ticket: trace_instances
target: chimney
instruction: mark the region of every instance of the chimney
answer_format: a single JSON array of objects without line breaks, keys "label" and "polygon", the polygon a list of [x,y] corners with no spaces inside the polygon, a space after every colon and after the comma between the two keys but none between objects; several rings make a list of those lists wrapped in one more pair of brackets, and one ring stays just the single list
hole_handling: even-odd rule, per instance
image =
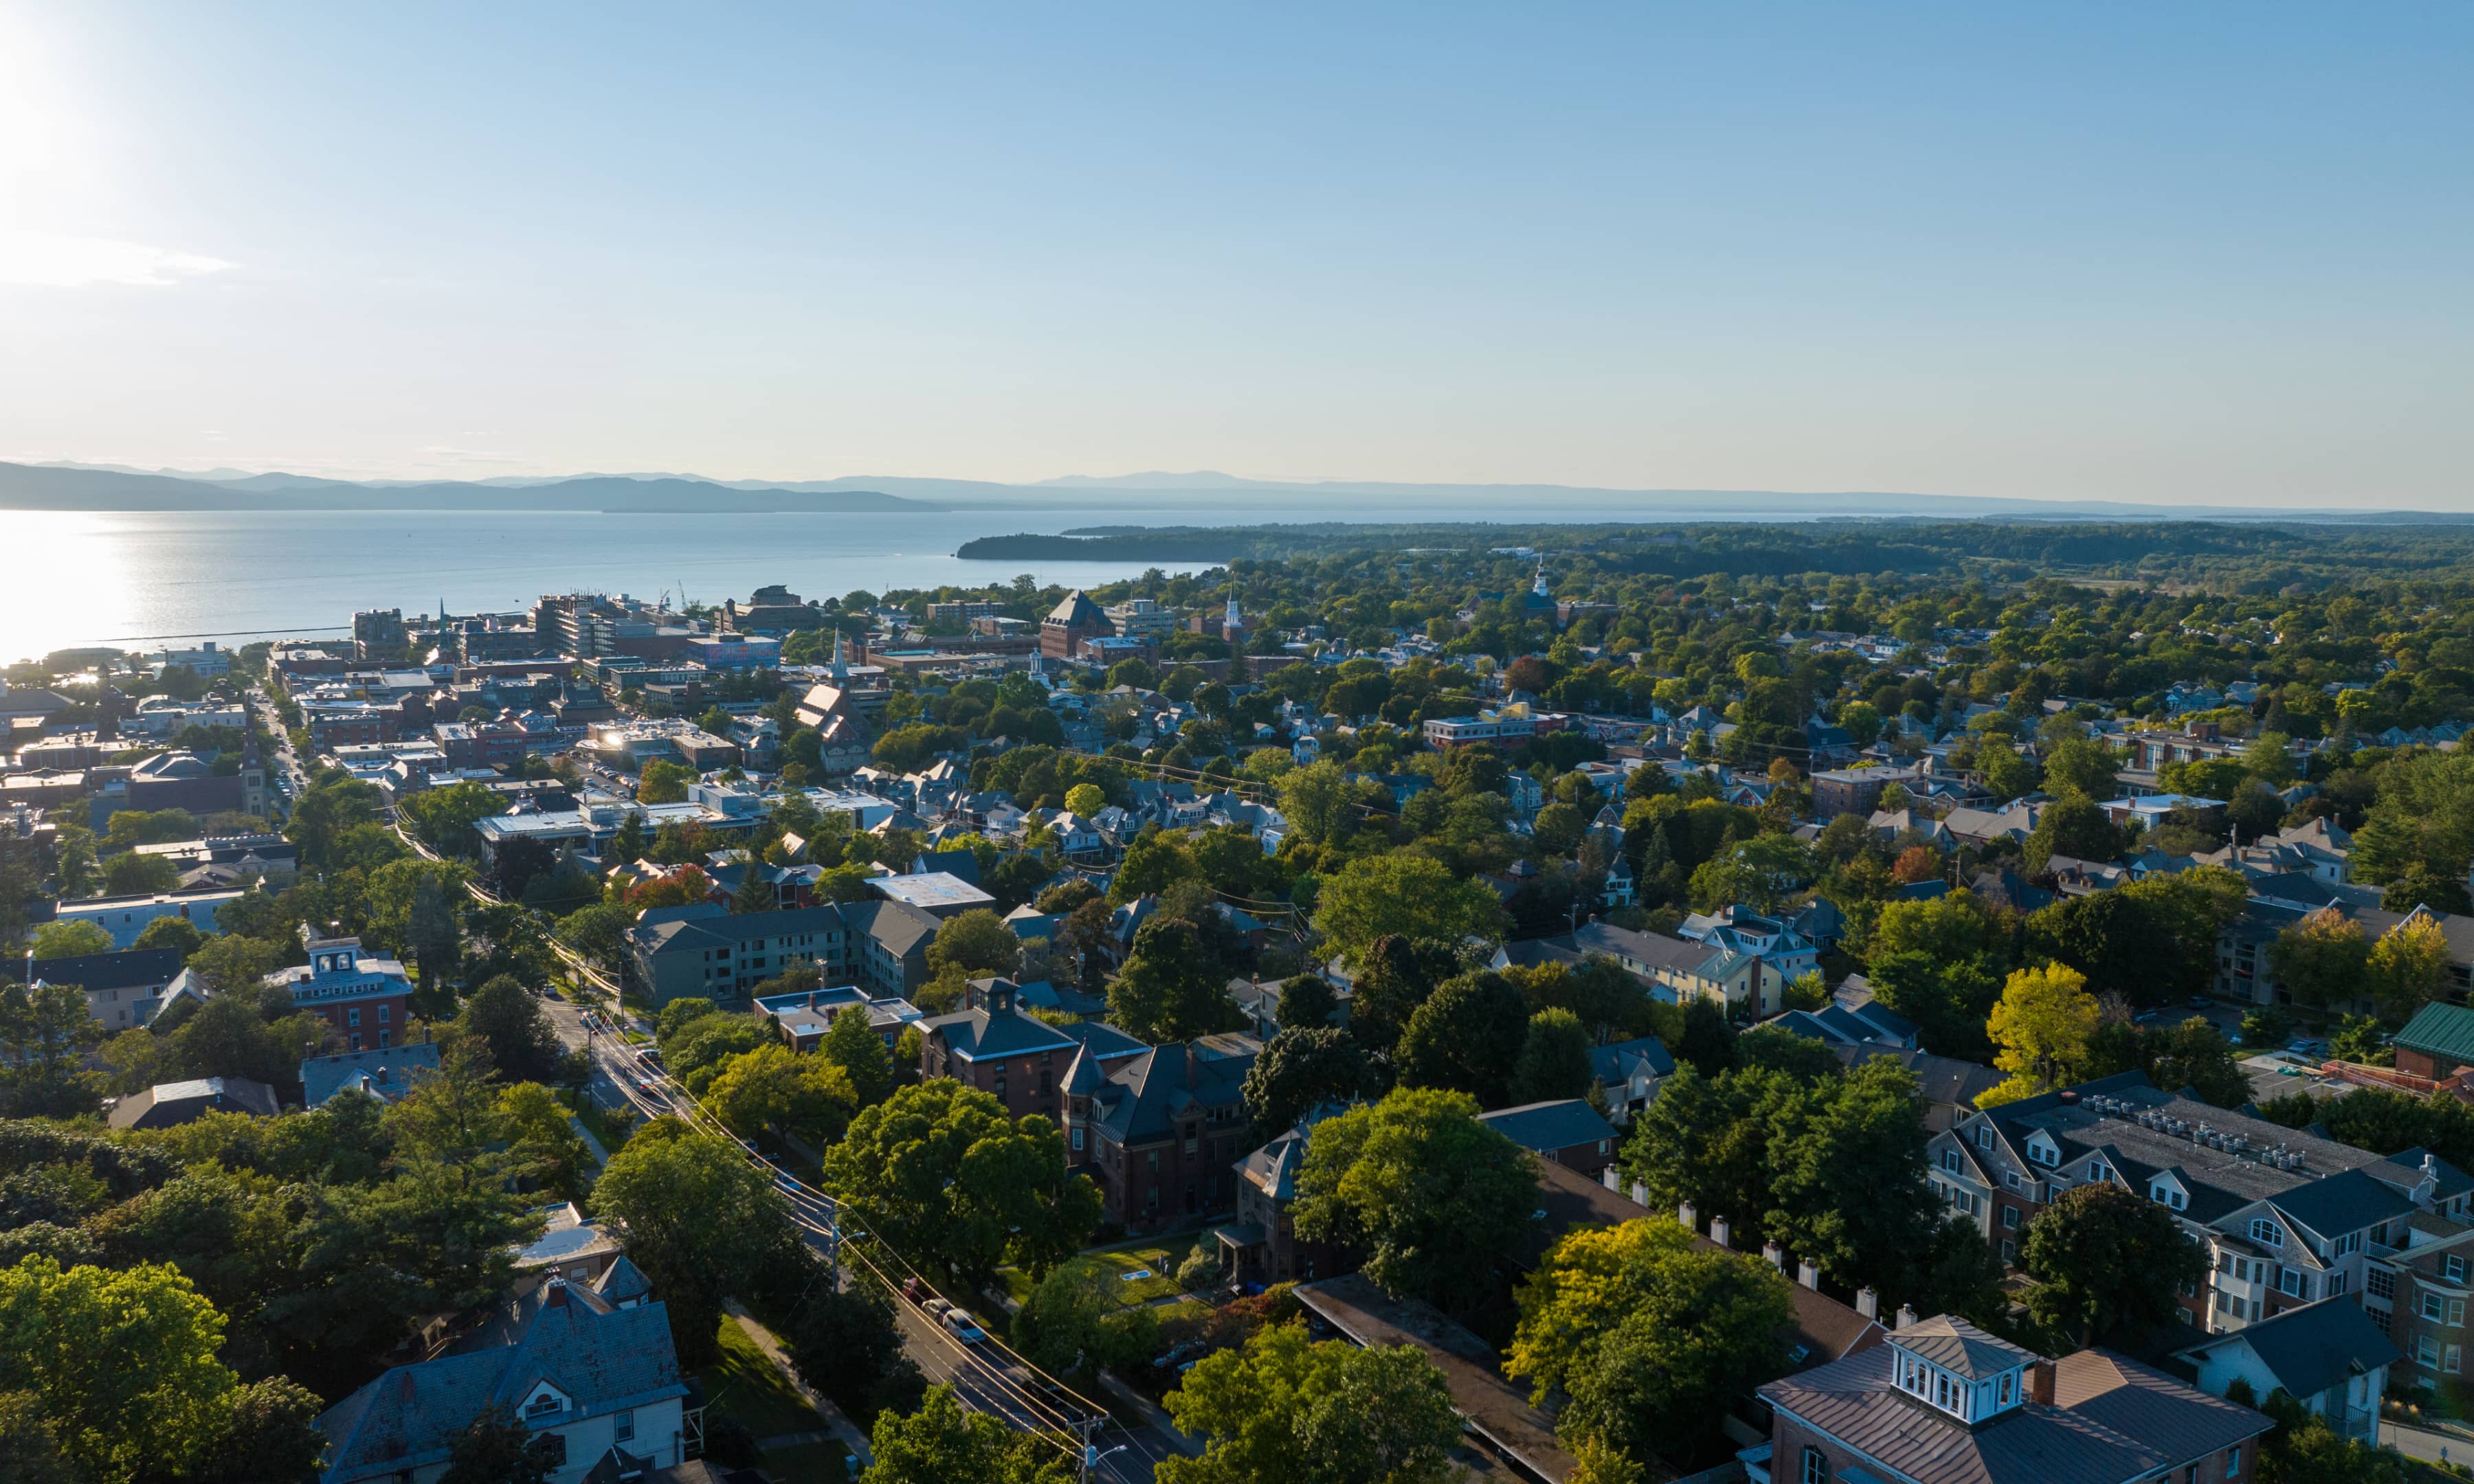
[{"label": "chimney", "polygon": [[1799,1259],[1797,1281],[1803,1286],[1815,1292],[1818,1288],[1818,1270],[1810,1261]]},{"label": "chimney", "polygon": [[1647,1204],[1648,1188],[1644,1183],[1637,1181],[1632,1184],[1630,1190],[1630,1197],[1633,1203],[1645,1209]]},{"label": "chimney", "polygon": [[2028,1369],[2025,1399],[2031,1403],[2051,1406],[2054,1400],[2056,1368],[2051,1360],[2038,1359]]},{"label": "chimney", "polygon": [[1894,1328],[1898,1330],[1904,1330],[1917,1323],[1918,1318],[1911,1306],[1903,1304],[1896,1312]]},{"label": "chimney", "polygon": [[1767,1241],[1762,1245],[1761,1254],[1764,1260],[1776,1270],[1783,1272],[1783,1257],[1782,1247],[1774,1241]]},{"label": "chimney", "polygon": [[1688,1231],[1698,1233],[1700,1230],[1698,1223],[1696,1207],[1687,1201],[1681,1204],[1678,1216],[1680,1223]]},{"label": "chimney", "polygon": [[1620,1191],[1621,1187],[1620,1173],[1615,1166],[1610,1165],[1601,1172],[1601,1183],[1607,1189]]},{"label": "chimney", "polygon": [[1725,1217],[1719,1216],[1712,1219],[1710,1230],[1710,1235],[1711,1240],[1722,1247],[1731,1247],[1729,1223]]},{"label": "chimney", "polygon": [[545,1308],[557,1308],[566,1306],[568,1300],[567,1286],[563,1279],[553,1274],[546,1281],[544,1304]]},{"label": "chimney", "polygon": [[1859,1314],[1866,1319],[1878,1321],[1878,1294],[1868,1286],[1857,1289],[1856,1296],[1856,1306]]}]

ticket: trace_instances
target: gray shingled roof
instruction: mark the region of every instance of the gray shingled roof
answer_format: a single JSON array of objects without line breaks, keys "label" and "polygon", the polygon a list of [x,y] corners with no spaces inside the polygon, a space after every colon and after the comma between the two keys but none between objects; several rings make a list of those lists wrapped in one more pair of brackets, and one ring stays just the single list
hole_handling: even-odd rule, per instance
[{"label": "gray shingled roof", "polygon": [[446,1460],[453,1435],[490,1404],[517,1407],[537,1382],[546,1380],[571,1399],[571,1409],[544,1420],[551,1424],[684,1395],[665,1304],[657,1303],[604,1313],[578,1302],[540,1306],[521,1338],[514,1344],[393,1368],[322,1414],[317,1424],[330,1444],[324,1484],[386,1479]]},{"label": "gray shingled roof", "polygon": [[2181,1356],[2195,1356],[2245,1344],[2290,1395],[2306,1400],[2362,1374],[2402,1360],[2405,1356],[2352,1297],[2338,1297],[2297,1307],[2178,1352]]},{"label": "gray shingled roof", "polygon": [[1543,1153],[1614,1138],[1614,1132],[1602,1115],[1582,1099],[1565,1099],[1532,1103],[1482,1113],[1479,1120],[1523,1148]]}]

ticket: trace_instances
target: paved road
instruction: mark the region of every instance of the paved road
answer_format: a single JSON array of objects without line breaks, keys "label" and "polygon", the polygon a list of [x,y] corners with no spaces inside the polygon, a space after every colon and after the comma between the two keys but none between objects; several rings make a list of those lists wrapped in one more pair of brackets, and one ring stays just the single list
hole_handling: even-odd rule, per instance
[{"label": "paved road", "polygon": [[[967,1406],[999,1418],[1021,1430],[1054,1430],[1083,1411],[1078,1403],[1050,1395],[1027,1369],[988,1345],[964,1346],[910,1302],[896,1301],[896,1313],[908,1354],[931,1382],[952,1387]],[[586,1035],[585,1010],[570,999],[545,999],[544,1005],[562,1041],[572,1049],[591,1049],[593,1064],[586,1090],[604,1109],[630,1108],[642,1115],[687,1112],[678,1105],[678,1095],[657,1079],[647,1077],[632,1049],[612,1034]],[[1094,1439],[1104,1452],[1123,1443],[1128,1447],[1107,1458],[1098,1473],[1111,1484],[1152,1484],[1152,1463],[1170,1452],[1167,1441],[1152,1427],[1128,1430],[1111,1419]],[[830,1241],[812,1232],[810,1241],[830,1256]],[[813,1198],[793,1194],[794,1203],[814,1212]]]}]

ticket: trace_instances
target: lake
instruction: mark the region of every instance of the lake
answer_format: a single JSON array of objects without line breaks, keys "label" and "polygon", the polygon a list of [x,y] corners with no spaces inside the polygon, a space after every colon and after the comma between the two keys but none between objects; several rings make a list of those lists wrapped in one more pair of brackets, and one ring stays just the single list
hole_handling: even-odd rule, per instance
[{"label": "lake", "polygon": [[[0,512],[0,659],[85,644],[146,645],[208,636],[236,645],[254,638],[327,634],[347,628],[354,610],[482,612],[526,609],[544,593],[581,590],[678,595],[716,604],[777,582],[805,597],[1008,580],[1027,568],[1038,582],[1087,586],[1139,575],[1146,562],[964,562],[951,553],[974,537],[1113,524],[1208,525],[1314,521],[1676,519],[1686,512],[1575,500],[1416,502],[1269,491],[1131,499],[1082,490],[1034,504],[861,514],[622,515],[528,512]],[[1692,517],[1750,518],[1753,511],[1704,506]]]},{"label": "lake", "polygon": [[[966,539],[1016,531],[1054,532],[1093,520],[1092,510],[976,513],[581,516],[563,513],[64,513],[0,511],[0,656],[12,659],[80,644],[149,645],[162,638],[206,636],[230,641],[347,630],[354,610],[398,608],[407,613],[517,610],[548,592],[601,590],[651,596],[667,591],[714,604],[777,582],[807,597],[1011,579],[1022,564],[960,561],[950,554]],[[1140,574],[1141,562],[1032,563],[1040,581],[1092,586]]]}]

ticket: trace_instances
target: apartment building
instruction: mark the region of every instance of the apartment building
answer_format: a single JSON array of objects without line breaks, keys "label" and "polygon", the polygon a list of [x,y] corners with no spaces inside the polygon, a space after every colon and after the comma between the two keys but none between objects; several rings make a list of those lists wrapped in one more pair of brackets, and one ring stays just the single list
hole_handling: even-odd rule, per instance
[{"label": "apartment building", "polygon": [[[2393,1258],[2409,1250],[2433,1258],[2434,1284],[2447,1281],[2443,1235],[2463,1231],[2474,1179],[2416,1148],[2388,1157],[2158,1089],[2133,1071],[1964,1115],[1927,1145],[1931,1187],[1953,1212],[1971,1219],[2013,1264],[2029,1220],[2064,1191],[2084,1184],[2107,1183],[2166,1207],[2211,1259],[2208,1277],[2182,1295],[2186,1323],[2221,1334],[2325,1298],[2407,1293],[2413,1304],[2422,1289],[2398,1278]],[[2463,1316],[2441,1304],[2439,1323]]]}]

